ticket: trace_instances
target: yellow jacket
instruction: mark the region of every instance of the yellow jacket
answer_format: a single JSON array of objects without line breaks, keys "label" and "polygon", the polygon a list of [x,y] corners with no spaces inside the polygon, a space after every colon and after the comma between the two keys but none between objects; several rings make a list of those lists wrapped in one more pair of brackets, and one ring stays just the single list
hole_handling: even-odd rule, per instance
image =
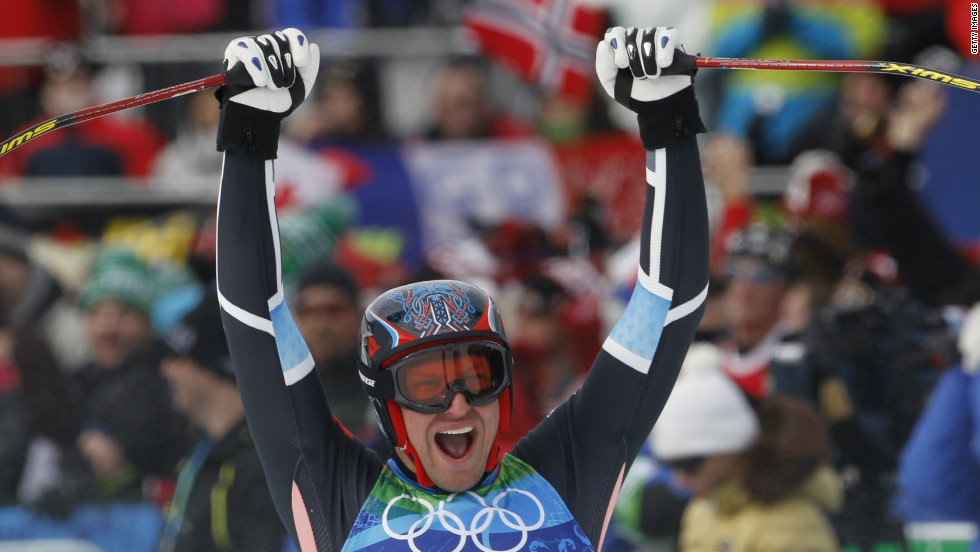
[{"label": "yellow jacket", "polygon": [[680,552],[839,552],[839,545],[833,530],[826,520],[826,514],[840,509],[843,502],[843,490],[836,472],[828,467],[822,467],[795,493],[783,501],[770,505],[763,505],[752,501],[745,491],[740,481],[732,481],[722,486],[710,499],[694,499],[684,512],[680,537]]}]

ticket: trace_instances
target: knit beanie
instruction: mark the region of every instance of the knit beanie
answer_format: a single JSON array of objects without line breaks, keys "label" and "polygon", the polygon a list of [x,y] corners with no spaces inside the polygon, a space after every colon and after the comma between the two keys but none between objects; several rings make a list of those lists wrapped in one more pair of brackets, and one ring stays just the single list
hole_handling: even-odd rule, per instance
[{"label": "knit beanie", "polygon": [[97,303],[105,299],[115,299],[128,305],[149,317],[158,292],[156,280],[146,265],[130,252],[116,249],[110,249],[102,252],[96,257],[88,277],[80,292],[80,305],[82,309],[88,311]]},{"label": "knit beanie", "polygon": [[209,370],[227,379],[235,378],[220,313],[216,290],[212,289],[204,296],[199,304],[174,325],[165,338],[172,356],[189,358],[203,369]]},{"label": "knit beanie", "polygon": [[695,343],[689,351],[675,386],[651,434],[654,453],[659,458],[666,461],[685,458],[733,453],[745,451],[759,434],[759,422],[747,399],[738,387],[720,369],[721,355],[716,346],[704,343]]},{"label": "knit beanie", "polygon": [[307,269],[319,260],[330,257],[353,216],[356,208],[352,201],[345,198],[337,198],[303,209],[293,210],[282,215],[279,220],[279,231],[281,250],[282,277],[284,281],[292,283]]},{"label": "knit beanie", "polygon": [[316,286],[323,286],[339,290],[356,303],[359,301],[359,289],[352,275],[343,267],[330,261],[321,261],[307,268],[301,275],[296,284],[296,290],[301,291],[306,288]]},{"label": "knit beanie", "polygon": [[728,261],[730,270],[734,259],[742,257],[755,258],[778,272],[786,278],[791,280],[798,276],[798,269],[793,262],[792,251],[795,235],[788,230],[779,226],[773,226],[760,222],[756,222],[736,233],[728,246]]}]

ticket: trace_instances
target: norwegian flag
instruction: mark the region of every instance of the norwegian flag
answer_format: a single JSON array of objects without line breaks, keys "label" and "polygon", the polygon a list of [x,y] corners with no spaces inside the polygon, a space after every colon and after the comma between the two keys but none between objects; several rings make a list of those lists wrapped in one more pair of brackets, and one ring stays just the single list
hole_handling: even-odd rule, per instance
[{"label": "norwegian flag", "polygon": [[605,23],[605,13],[575,0],[474,0],[463,17],[463,29],[470,41],[474,43],[484,55],[501,64],[529,83],[538,85],[550,92],[561,94],[574,99],[585,99],[590,94],[596,44],[602,33]]}]

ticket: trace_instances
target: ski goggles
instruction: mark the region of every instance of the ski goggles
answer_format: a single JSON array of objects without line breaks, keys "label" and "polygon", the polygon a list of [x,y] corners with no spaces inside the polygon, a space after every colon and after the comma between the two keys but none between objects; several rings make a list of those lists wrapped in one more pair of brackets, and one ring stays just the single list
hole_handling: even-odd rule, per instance
[{"label": "ski goggles", "polygon": [[456,393],[462,393],[471,405],[478,406],[490,404],[502,394],[510,384],[508,365],[510,361],[509,353],[503,346],[484,341],[472,342],[458,341],[424,348],[408,354],[394,362],[387,370],[392,375],[394,382],[394,399],[397,404],[420,413],[431,414],[447,411]]},{"label": "ski goggles", "polygon": [[758,259],[743,259],[731,259],[726,267],[724,272],[725,278],[729,281],[741,281],[760,286],[784,283],[786,279],[785,273],[777,268],[766,264],[762,261]]}]

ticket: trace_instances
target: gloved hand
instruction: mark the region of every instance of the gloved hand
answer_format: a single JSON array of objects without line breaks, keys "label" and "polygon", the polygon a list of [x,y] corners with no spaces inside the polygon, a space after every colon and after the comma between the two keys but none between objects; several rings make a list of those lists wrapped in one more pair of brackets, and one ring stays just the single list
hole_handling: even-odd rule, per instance
[{"label": "gloved hand", "polygon": [[281,120],[298,107],[311,91],[319,68],[320,58],[318,46],[310,42],[302,32],[293,27],[277,32],[256,37],[243,37],[231,41],[225,51],[225,68],[226,84],[218,88],[215,94],[221,105],[217,143],[218,151],[242,150],[265,159],[276,158]]},{"label": "gloved hand", "polygon": [[679,44],[679,31],[672,27],[648,27],[644,29],[614,27],[607,30],[603,41],[598,44],[596,55],[596,69],[599,80],[608,94],[618,102],[638,114],[641,140],[647,150],[662,148],[677,139],[687,137],[706,130],[700,118],[692,84],[695,71],[694,57],[676,49]]}]

